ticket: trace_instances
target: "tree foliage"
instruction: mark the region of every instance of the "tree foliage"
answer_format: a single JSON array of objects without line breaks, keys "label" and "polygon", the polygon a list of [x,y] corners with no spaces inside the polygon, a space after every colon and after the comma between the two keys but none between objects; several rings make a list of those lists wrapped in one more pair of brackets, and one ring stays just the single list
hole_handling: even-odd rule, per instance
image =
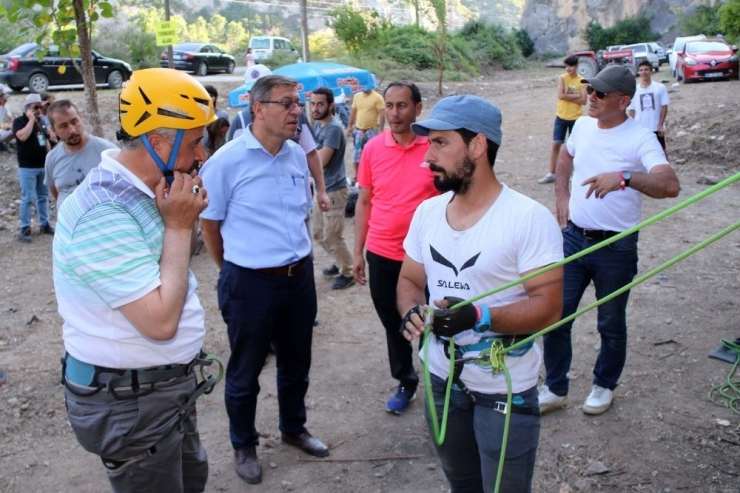
[{"label": "tree foliage", "polygon": [[350,54],[357,54],[363,46],[376,42],[381,36],[380,32],[383,28],[384,24],[376,10],[363,9],[355,4],[350,3],[327,12],[327,18],[326,25],[334,31],[337,37],[346,48]]},{"label": "tree foliage", "polygon": [[740,42],[740,0],[728,0],[719,8],[720,26],[722,31],[728,41],[737,43]]},{"label": "tree foliage", "polygon": [[592,50],[597,50],[604,49],[608,46],[629,44],[643,42],[653,41],[660,38],[660,33],[652,31],[650,24],[650,20],[644,13],[637,16],[626,18],[617,22],[612,28],[603,28],[600,23],[594,20],[590,21],[587,25],[583,33],[584,38]]},{"label": "tree foliage", "polygon": [[679,13],[679,26],[681,34],[689,35],[693,35],[702,33],[708,36],[713,36],[722,31],[719,10],[723,4],[718,1],[714,6],[704,5],[700,5],[693,9],[687,14]]},{"label": "tree foliage", "polygon": [[517,44],[523,56],[527,58],[532,55],[535,51],[535,46],[534,42],[527,31],[524,29],[515,29],[514,34]]}]

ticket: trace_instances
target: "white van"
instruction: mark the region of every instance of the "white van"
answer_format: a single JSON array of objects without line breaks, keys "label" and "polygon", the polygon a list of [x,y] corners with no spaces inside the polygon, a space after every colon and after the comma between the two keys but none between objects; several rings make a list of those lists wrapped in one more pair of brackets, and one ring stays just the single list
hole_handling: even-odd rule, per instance
[{"label": "white van", "polygon": [[256,63],[260,63],[261,61],[272,57],[277,52],[294,55],[297,60],[300,56],[288,39],[280,37],[268,36],[254,36],[250,38],[248,47],[252,49],[253,56]]},{"label": "white van", "polygon": [[682,37],[677,37],[674,42],[671,52],[669,54],[669,60],[671,71],[673,76],[676,77],[676,51],[683,51],[688,41],[702,40],[707,38],[702,34],[699,35]]}]

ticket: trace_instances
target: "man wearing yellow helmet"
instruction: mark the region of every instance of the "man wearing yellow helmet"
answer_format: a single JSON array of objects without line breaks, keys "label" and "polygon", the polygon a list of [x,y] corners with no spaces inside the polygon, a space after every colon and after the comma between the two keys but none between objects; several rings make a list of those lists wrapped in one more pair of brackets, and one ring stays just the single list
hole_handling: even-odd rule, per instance
[{"label": "man wearing yellow helmet", "polygon": [[216,119],[211,99],[199,81],[177,70],[155,68],[134,72],[120,94],[121,150],[104,150],[100,163],[69,196],[59,214],[53,250],[54,280],[59,312],[64,320],[63,336],[66,353],[62,367],[69,421],[81,446],[101,457],[114,492],[160,492],[204,491],[208,473],[207,458],[196,427],[195,400],[214,386],[214,377],[198,382],[194,367],[206,365],[201,348],[205,334],[204,311],[195,293],[196,281],[189,269],[197,217],[208,205],[207,193],[192,169],[207,158],[201,142],[205,125]]}]

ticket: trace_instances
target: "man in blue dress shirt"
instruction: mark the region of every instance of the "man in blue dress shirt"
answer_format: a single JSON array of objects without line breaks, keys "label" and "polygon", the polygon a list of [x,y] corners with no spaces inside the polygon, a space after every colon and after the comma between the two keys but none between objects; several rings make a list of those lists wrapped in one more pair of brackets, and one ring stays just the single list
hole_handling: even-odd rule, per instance
[{"label": "man in blue dress shirt", "polygon": [[252,484],[261,482],[262,472],[256,453],[258,435],[255,425],[257,398],[260,389],[258,380],[271,340],[276,349],[279,422],[283,442],[300,448],[310,455],[321,457],[329,455],[329,448],[305,429],[306,409],[304,399],[308,388],[313,324],[317,309],[310,236],[305,223],[311,207],[308,170],[305,153],[291,138],[295,135],[302,106],[296,88],[298,82],[288,77],[272,75],[258,79],[251,92],[254,119],[241,137],[227,143],[215,153],[201,171],[202,180],[209,191],[210,206],[201,215],[200,226],[208,251],[221,270],[218,285],[219,306],[228,329],[231,352],[226,375],[225,403],[229,419],[236,471],[243,480]]}]

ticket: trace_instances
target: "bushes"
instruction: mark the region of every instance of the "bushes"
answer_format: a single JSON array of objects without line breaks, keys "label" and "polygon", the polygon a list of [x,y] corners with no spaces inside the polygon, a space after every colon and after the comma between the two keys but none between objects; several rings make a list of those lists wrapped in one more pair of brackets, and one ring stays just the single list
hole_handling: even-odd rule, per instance
[{"label": "bushes", "polygon": [[651,30],[650,25],[650,20],[644,13],[638,16],[627,18],[617,22],[612,28],[603,28],[597,21],[593,20],[588,23],[583,33],[583,37],[588,43],[591,49],[595,51],[614,45],[622,45],[643,42],[653,41],[660,38],[660,34]]},{"label": "bushes", "polygon": [[107,56],[120,59],[129,62],[134,70],[159,66],[160,54],[165,48],[157,47],[155,34],[151,32],[143,32],[137,27],[130,25],[121,31],[106,28],[105,31],[99,30],[94,33],[93,46],[95,50]]},{"label": "bushes", "polygon": [[522,67],[524,63],[524,58],[518,43],[516,33],[508,30],[498,25],[489,25],[482,21],[469,21],[455,36],[469,43],[471,59],[477,60],[480,66],[494,67],[498,64],[505,69],[513,69]]}]

